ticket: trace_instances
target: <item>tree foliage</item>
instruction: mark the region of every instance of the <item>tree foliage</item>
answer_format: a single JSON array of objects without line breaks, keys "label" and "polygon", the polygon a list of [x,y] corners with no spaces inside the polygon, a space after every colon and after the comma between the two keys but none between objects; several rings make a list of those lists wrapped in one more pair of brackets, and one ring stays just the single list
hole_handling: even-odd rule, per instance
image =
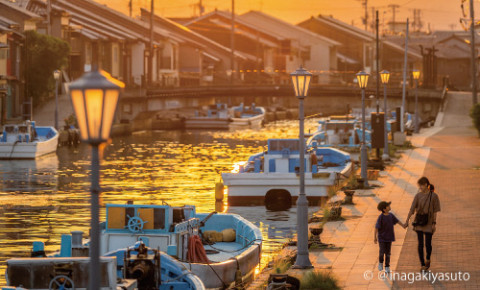
[{"label": "tree foliage", "polygon": [[50,97],[54,96],[55,82],[53,75],[53,71],[57,69],[63,69],[67,67],[70,48],[68,43],[56,37],[40,34],[34,31],[26,31],[26,54],[27,58],[26,69],[26,76],[27,96],[32,97],[34,106],[39,104]]}]

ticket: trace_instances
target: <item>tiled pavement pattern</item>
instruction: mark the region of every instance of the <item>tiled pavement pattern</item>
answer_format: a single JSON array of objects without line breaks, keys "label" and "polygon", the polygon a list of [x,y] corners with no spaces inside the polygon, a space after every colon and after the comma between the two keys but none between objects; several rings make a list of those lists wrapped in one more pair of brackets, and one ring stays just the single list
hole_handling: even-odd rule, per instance
[{"label": "tiled pavement pattern", "polygon": [[[394,289],[480,289],[480,210],[480,141],[467,116],[471,98],[469,94],[458,93],[449,98],[448,110],[443,121],[444,130],[426,140],[425,145],[431,148],[424,175],[428,177],[435,186],[441,202],[441,210],[437,217],[437,231],[434,235],[432,243],[433,246],[431,272],[437,274],[451,272],[469,272],[470,281],[437,281],[433,283],[424,281],[415,283],[395,282]],[[417,271],[420,265],[416,251],[417,239],[414,231],[409,231],[404,242],[396,270],[400,272],[410,272]]]}]

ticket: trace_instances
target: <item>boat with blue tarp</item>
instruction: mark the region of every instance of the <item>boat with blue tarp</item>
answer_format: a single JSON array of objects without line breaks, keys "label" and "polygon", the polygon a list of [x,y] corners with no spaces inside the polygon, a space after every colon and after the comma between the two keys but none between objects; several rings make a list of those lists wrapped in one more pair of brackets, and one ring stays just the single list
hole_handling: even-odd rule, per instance
[{"label": "boat with blue tarp", "polygon": [[194,274],[200,278],[208,289],[218,289],[227,287],[233,284],[244,284],[252,278],[255,269],[260,261],[262,238],[260,230],[254,225],[237,214],[205,213],[197,213],[195,206],[173,207],[169,205],[106,204],[106,222],[101,225],[102,229],[100,234],[101,254],[127,247],[138,241],[143,241],[148,247],[157,248],[175,258]]},{"label": "boat with blue tarp", "polygon": [[[223,183],[228,187],[228,205],[240,205],[238,206],[265,204],[267,207],[278,204],[294,204],[298,196],[299,184],[299,167],[300,161],[299,139],[268,139],[268,150],[250,156],[247,162],[241,164],[231,172],[222,174]],[[353,166],[349,154],[338,149],[327,147],[309,147],[305,153],[305,191],[311,205],[317,204],[322,198],[327,196],[328,188],[336,184],[341,176],[348,176]]]},{"label": "boat with blue tarp", "polygon": [[[173,207],[169,205],[143,205],[128,203],[126,204],[106,204],[106,221],[100,224],[100,250],[102,269],[102,289],[118,289],[112,288],[118,278],[126,285],[124,289],[201,289],[224,289],[234,285],[245,285],[253,276],[254,271],[260,261],[262,238],[260,230],[250,222],[235,214],[197,213],[194,206]],[[22,285],[30,289],[48,289],[49,283],[68,285],[74,284],[76,289],[85,289],[88,276],[89,241],[84,239],[82,231],[74,231],[70,234],[61,235],[61,249],[50,257],[46,257],[42,242],[34,242],[32,254],[32,258],[11,259],[7,261],[7,285]],[[25,272],[34,273],[26,276]],[[66,272],[60,269],[67,267]]]}]

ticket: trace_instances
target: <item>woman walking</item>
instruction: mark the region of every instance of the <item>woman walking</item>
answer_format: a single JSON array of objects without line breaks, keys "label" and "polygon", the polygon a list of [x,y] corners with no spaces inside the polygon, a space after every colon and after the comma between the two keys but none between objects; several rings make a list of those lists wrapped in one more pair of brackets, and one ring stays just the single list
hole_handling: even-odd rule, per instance
[{"label": "woman walking", "polygon": [[[436,230],[436,224],[437,214],[440,210],[440,203],[438,195],[434,191],[434,187],[426,177],[421,177],[418,181],[419,192],[415,196],[413,201],[405,224],[408,226],[410,218],[416,212],[415,218],[412,224],[414,226],[413,230],[416,231],[418,239],[418,253],[421,265],[421,271],[425,271],[429,269],[432,250],[432,237]],[[426,249],[426,261],[424,255],[424,244]]]}]

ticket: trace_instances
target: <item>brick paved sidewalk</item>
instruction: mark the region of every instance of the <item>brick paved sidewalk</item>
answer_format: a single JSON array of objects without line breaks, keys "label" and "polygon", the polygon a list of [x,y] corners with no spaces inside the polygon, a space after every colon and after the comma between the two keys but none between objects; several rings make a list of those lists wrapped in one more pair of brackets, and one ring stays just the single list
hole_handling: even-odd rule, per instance
[{"label": "brick paved sidewalk", "polygon": [[[450,114],[443,124],[446,128],[434,136],[426,140],[425,145],[430,148],[430,154],[424,173],[435,186],[441,202],[441,210],[437,217],[437,230],[432,239],[433,250],[431,259],[432,263],[430,270],[432,274],[441,275],[445,273],[469,273],[461,276],[456,275],[457,281],[425,281],[411,283],[396,281],[394,285],[394,289],[480,289],[480,225],[479,221],[480,215],[479,207],[480,203],[480,140],[476,132],[470,125],[470,121],[467,114],[468,108],[462,108],[466,103],[461,101],[462,94],[457,94],[454,99],[455,103],[451,109],[457,114]],[[420,264],[417,253],[417,238],[415,232],[410,230],[407,234],[401,252],[396,271],[405,273],[418,271]],[[464,279],[470,277],[469,281],[458,281],[459,277]],[[470,96],[464,94],[468,102]]]}]

